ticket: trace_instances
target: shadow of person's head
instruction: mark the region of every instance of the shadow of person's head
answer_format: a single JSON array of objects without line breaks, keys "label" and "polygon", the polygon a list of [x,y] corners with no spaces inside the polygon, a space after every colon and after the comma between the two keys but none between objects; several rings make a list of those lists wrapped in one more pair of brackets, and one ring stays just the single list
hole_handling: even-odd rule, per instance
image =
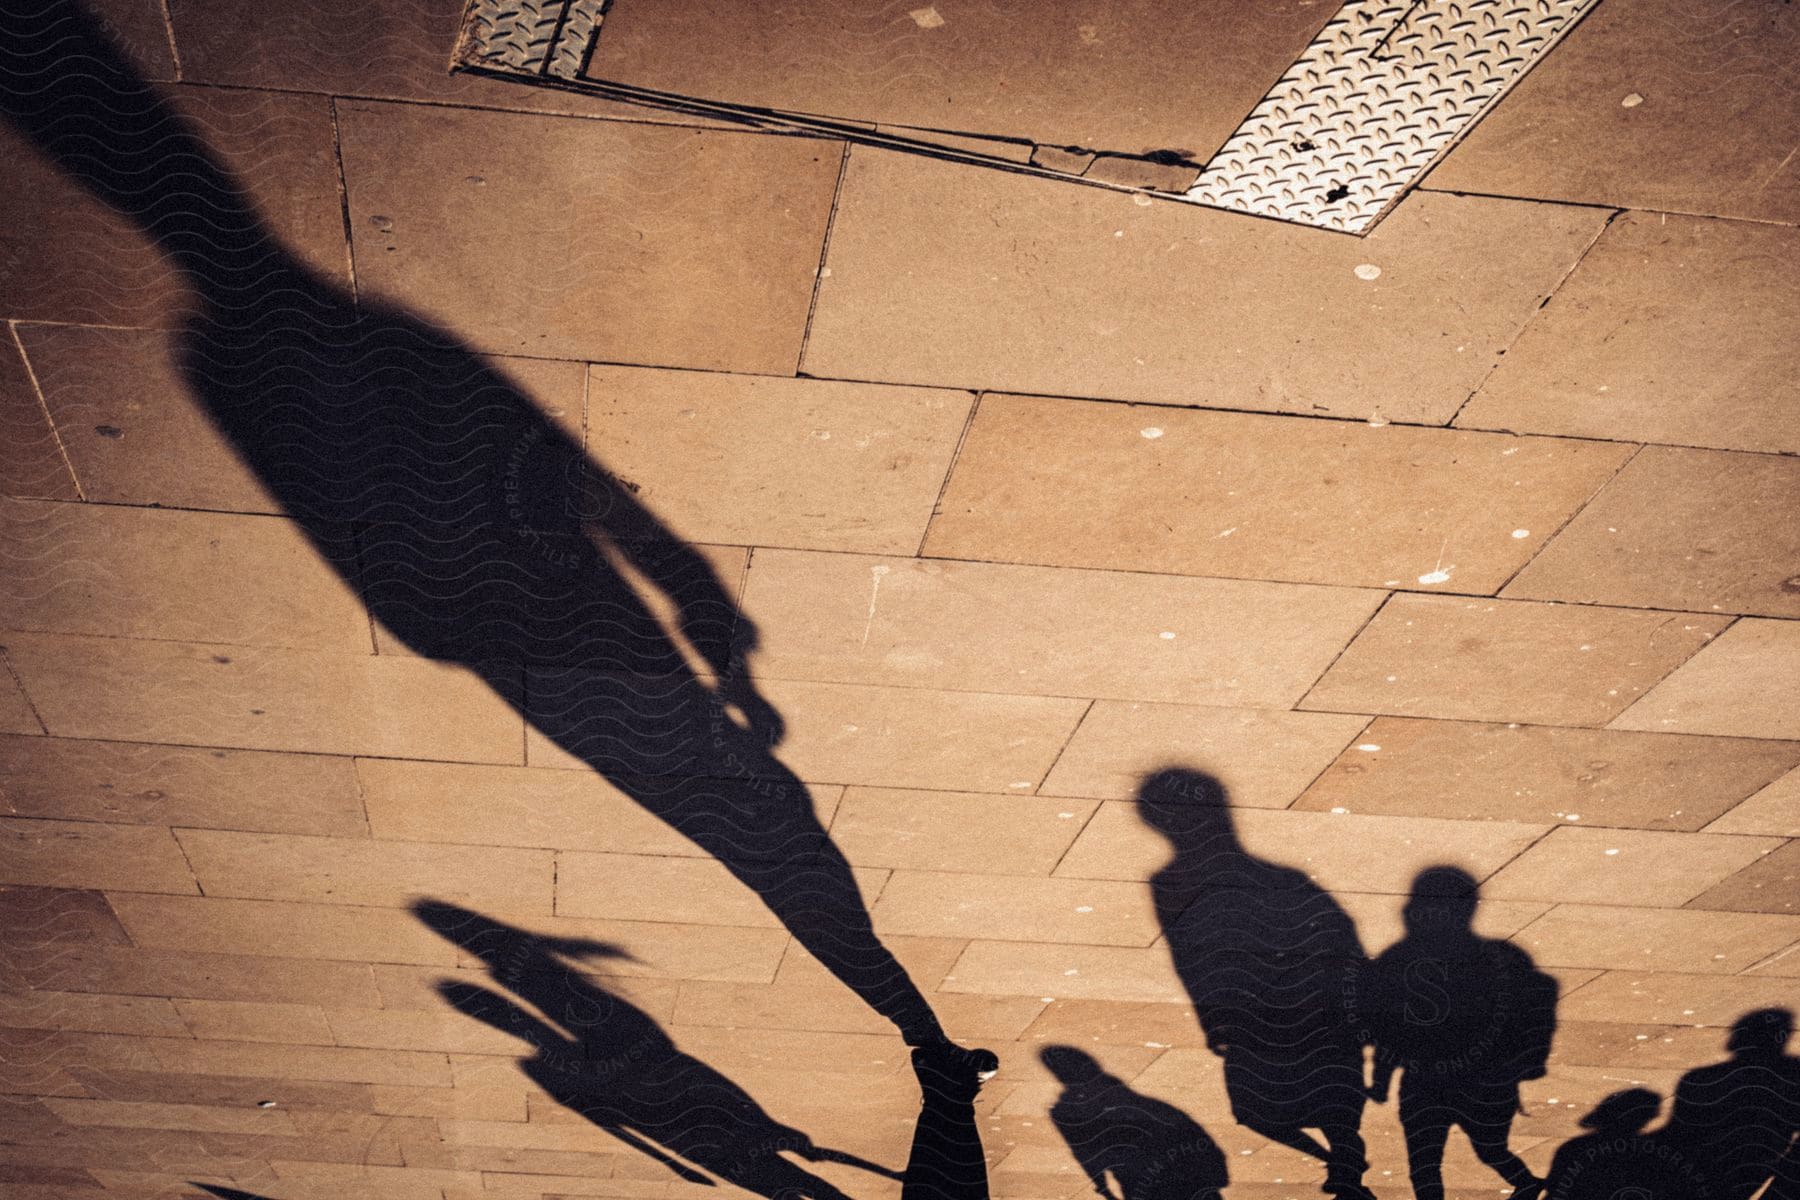
[{"label": "shadow of person's head", "polygon": [[1218,779],[1207,773],[1187,768],[1165,766],[1142,777],[1134,799],[1137,813],[1144,824],[1166,837],[1179,856],[1203,846],[1218,852],[1236,849],[1236,836],[1226,789]]},{"label": "shadow of person's head", "polygon": [[1478,882],[1471,874],[1459,867],[1440,865],[1423,869],[1414,878],[1402,914],[1407,933],[1411,936],[1431,935],[1452,936],[1471,934],[1478,901]]},{"label": "shadow of person's head", "polygon": [[1073,1088],[1094,1083],[1106,1077],[1107,1073],[1099,1062],[1090,1054],[1074,1047],[1062,1045],[1052,1045],[1040,1050],[1039,1059],[1056,1079],[1067,1088]]},{"label": "shadow of person's head", "polygon": [[1790,1009],[1772,1007],[1753,1011],[1740,1016],[1733,1024],[1727,1042],[1727,1050],[1735,1056],[1746,1059],[1770,1059],[1780,1057],[1785,1051],[1795,1029],[1795,1015]]}]

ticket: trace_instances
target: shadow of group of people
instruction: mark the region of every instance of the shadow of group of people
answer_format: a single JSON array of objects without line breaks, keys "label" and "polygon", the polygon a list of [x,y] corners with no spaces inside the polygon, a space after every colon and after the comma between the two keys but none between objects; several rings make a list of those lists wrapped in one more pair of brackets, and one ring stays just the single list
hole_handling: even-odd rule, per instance
[{"label": "shadow of group of people", "polygon": [[[1740,1018],[1729,1035],[1729,1059],[1684,1075],[1664,1126],[1648,1132],[1662,1105],[1656,1093],[1636,1087],[1607,1096],[1582,1122],[1591,1131],[1562,1145],[1540,1179],[1510,1146],[1524,1081],[1544,1077],[1556,1027],[1557,985],[1520,947],[1475,933],[1477,883],[1463,870],[1440,865],[1418,873],[1403,907],[1404,936],[1373,959],[1366,958],[1354,924],[1338,903],[1303,873],[1259,858],[1240,844],[1223,788],[1208,774],[1166,769],[1147,777],[1137,797],[1141,817],[1170,841],[1173,858],[1150,881],[1166,943],[1210,1049],[1219,1056],[1231,1114],[1240,1126],[1324,1164],[1324,1192],[1342,1200],[1369,1200],[1362,1124],[1366,1102],[1387,1102],[1399,1075],[1397,1105],[1412,1193],[1419,1200],[1443,1200],[1443,1161],[1451,1131],[1460,1131],[1479,1160],[1523,1200],[1749,1200],[1765,1187],[1768,1200],[1800,1197],[1800,1060],[1785,1053],[1795,1022],[1787,1009],[1758,1010]],[[1228,1180],[1225,1158],[1200,1126],[1162,1101],[1139,1095],[1079,1051],[1053,1047],[1043,1057],[1066,1086],[1053,1117],[1099,1192],[1111,1178],[1122,1200],[1215,1196]]]},{"label": "shadow of group of people", "polygon": [[[954,1044],[919,989],[877,935],[847,862],[816,817],[806,788],[776,756],[784,727],[747,670],[757,632],[705,558],[675,534],[497,367],[442,329],[390,305],[362,300],[291,255],[196,128],[135,72],[104,31],[75,0],[21,0],[0,10],[0,112],[22,140],[159,248],[186,286],[191,304],[171,339],[189,397],[381,627],[409,651],[466,668],[546,738],[705,850],[759,896],[799,943],[909,1044],[922,1101],[903,1187],[909,1198],[985,1196],[987,1172],[974,1117],[975,1093],[998,1064],[991,1053]],[[1210,1046],[1220,1055],[1233,1117],[1251,1131],[1324,1162],[1327,1191],[1365,1198],[1361,1115],[1396,1072],[1416,1194],[1441,1196],[1438,1163],[1453,1128],[1521,1195],[1538,1184],[1507,1145],[1520,1082],[1542,1073],[1554,1021],[1555,987],[1517,949],[1472,933],[1473,881],[1449,868],[1424,873],[1407,908],[1407,937],[1370,963],[1345,912],[1301,873],[1251,856],[1237,842],[1219,785],[1197,772],[1163,772],[1146,781],[1139,810],[1175,850],[1151,882],[1164,935]],[[683,1053],[651,1018],[574,967],[624,952],[602,943],[541,937],[447,904],[425,902],[418,917],[487,967],[493,987],[451,981],[445,1002],[526,1042],[525,1072],[551,1096],[684,1179],[723,1179],[763,1195],[839,1197],[838,1189],[793,1160],[895,1172],[824,1146],[775,1120],[725,1075]],[[1227,1183],[1223,1158],[1191,1117],[1130,1092],[1077,1049],[1053,1046],[1044,1060],[1066,1085],[1057,1120],[1097,1184],[1111,1179],[1126,1196],[1206,1195]],[[1677,1097],[1676,1116],[1698,1161],[1742,1120],[1740,1088],[1709,1075]],[[1595,1133],[1613,1135],[1641,1111],[1641,1100],[1616,1100]],[[1768,1070],[1788,1082],[1791,1061],[1777,1051]],[[1744,1042],[1743,1054],[1766,1052],[1771,1034]]]},{"label": "shadow of group of people", "polygon": [[1800,1195],[1800,1149],[1794,1134],[1800,1126],[1800,1061],[1785,1052],[1794,1031],[1794,1014],[1786,1009],[1762,1009],[1745,1014],[1734,1023],[1727,1038],[1727,1059],[1686,1073],[1677,1084],[1666,1122],[1651,1132],[1663,1100],[1654,1090],[1635,1086],[1609,1095],[1582,1120],[1588,1132],[1559,1148],[1549,1172],[1553,1200],[1677,1200],[1793,1200]]}]

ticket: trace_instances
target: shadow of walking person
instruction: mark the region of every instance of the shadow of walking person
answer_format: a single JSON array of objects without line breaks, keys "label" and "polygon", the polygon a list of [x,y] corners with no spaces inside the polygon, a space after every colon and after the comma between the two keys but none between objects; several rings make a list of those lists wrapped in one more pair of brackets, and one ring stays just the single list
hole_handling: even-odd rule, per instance
[{"label": "shadow of walking person", "polygon": [[1711,1200],[1748,1200],[1767,1182],[1767,1200],[1792,1200],[1800,1195],[1800,1059],[1785,1052],[1796,1025],[1792,1011],[1771,1007],[1747,1013],[1734,1022],[1727,1043],[1727,1060],[1687,1072],[1677,1084],[1669,1122],[1660,1136],[1690,1159],[1707,1181]]},{"label": "shadow of walking person", "polygon": [[1145,778],[1137,797],[1139,816],[1170,840],[1174,856],[1150,881],[1159,918],[1177,972],[1195,1008],[1209,1048],[1222,1057],[1226,1090],[1234,1118],[1248,1129],[1325,1163],[1324,1191],[1336,1197],[1367,1200],[1365,1147],[1359,1129],[1365,1099],[1363,1041],[1348,1018],[1345,992],[1365,958],[1352,921],[1328,894],[1298,871],[1256,858],[1238,842],[1225,791],[1213,777],[1192,770],[1166,769]]},{"label": "shadow of walking person", "polygon": [[1655,1135],[1644,1132],[1660,1110],[1661,1096],[1645,1088],[1631,1088],[1608,1095],[1579,1123],[1591,1132],[1568,1141],[1556,1151],[1543,1185],[1544,1200],[1706,1200],[1707,1194],[1688,1165]]},{"label": "shadow of walking person", "polygon": [[1112,1200],[1217,1200],[1230,1178],[1223,1153],[1203,1128],[1182,1110],[1161,1100],[1139,1094],[1080,1049],[1054,1045],[1041,1050],[1041,1059],[1064,1087],[1050,1111],[1051,1120],[1086,1173],[1095,1192]]},{"label": "shadow of walking person", "polygon": [[847,1199],[842,1191],[781,1156],[789,1152],[809,1161],[843,1163],[894,1179],[897,1173],[852,1155],[815,1145],[809,1135],[774,1120],[746,1092],[724,1074],[680,1050],[652,1017],[572,968],[573,961],[630,957],[616,947],[594,940],[541,937],[443,901],[421,901],[413,911],[428,927],[485,963],[491,978],[511,995],[470,983],[443,980],[437,990],[457,1010],[523,1041],[535,1050],[521,1065],[525,1074],[559,1103],[689,1182],[708,1183],[710,1175],[764,1197]]},{"label": "shadow of walking person", "polygon": [[1406,1142],[1411,1181],[1416,1200],[1443,1200],[1442,1163],[1450,1129],[1461,1128],[1479,1159],[1513,1187],[1515,1198],[1535,1195],[1541,1183],[1509,1146],[1511,1124],[1520,1110],[1520,1081],[1543,1077],[1554,1031],[1558,988],[1554,978],[1537,970],[1530,956],[1508,942],[1480,937],[1472,930],[1478,883],[1455,867],[1433,867],[1417,875],[1404,910],[1405,935],[1371,964],[1356,992],[1355,1012],[1373,1036],[1376,1065],[1370,1095],[1385,1102],[1394,1073],[1400,1071],[1399,1116]]},{"label": "shadow of walking person", "polygon": [[292,257],[196,131],[153,89],[137,77],[95,22],[73,0],[21,0],[0,12],[0,114],[53,163],[154,241],[192,291],[191,311],[177,335],[177,359],[185,381],[209,418],[327,562],[360,594],[374,620],[413,653],[466,667],[518,710],[532,727],[705,849],[755,892],[821,964],[900,1031],[933,1071],[974,1076],[986,1058],[951,1044],[927,1001],[877,936],[848,864],[815,815],[807,789],[771,752],[783,735],[782,719],[756,690],[745,664],[757,636],[705,558],[671,532],[507,378],[444,331],[402,311],[360,302]]}]

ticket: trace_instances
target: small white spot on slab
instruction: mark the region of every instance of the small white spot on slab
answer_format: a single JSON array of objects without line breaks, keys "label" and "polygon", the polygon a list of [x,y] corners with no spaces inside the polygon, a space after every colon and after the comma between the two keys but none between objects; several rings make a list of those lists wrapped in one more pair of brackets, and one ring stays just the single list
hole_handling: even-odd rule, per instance
[{"label": "small white spot on slab", "polygon": [[940,13],[933,7],[928,7],[912,10],[907,14],[921,29],[928,29],[940,27],[947,23]]},{"label": "small white spot on slab", "polygon": [[1177,636],[1175,632],[1171,631],[1162,631],[1159,635],[1160,638],[1164,640],[1174,640]]},{"label": "small white spot on slab", "polygon": [[1417,581],[1421,584],[1431,585],[1448,582],[1451,578],[1449,570],[1440,568],[1419,576]]},{"label": "small white spot on slab", "polygon": [[1163,428],[1152,426],[1143,428],[1140,432],[1145,439],[1154,440],[1162,437],[1164,433]]},{"label": "small white spot on slab", "polygon": [[1621,101],[1621,107],[1628,108],[1633,108],[1642,104],[1645,98],[1640,93],[1632,92],[1623,97]]},{"label": "small white spot on slab", "polygon": [[1378,744],[1372,743],[1362,743],[1355,747],[1358,751],[1371,753],[1380,751],[1382,747]]},{"label": "small white spot on slab", "polygon": [[1357,265],[1354,269],[1354,274],[1359,278],[1366,281],[1376,280],[1381,274],[1381,268],[1373,264],[1365,263]]},{"label": "small white spot on slab", "polygon": [[1511,537],[1515,539],[1523,539],[1530,536],[1530,530],[1523,528],[1519,528],[1512,531]]}]

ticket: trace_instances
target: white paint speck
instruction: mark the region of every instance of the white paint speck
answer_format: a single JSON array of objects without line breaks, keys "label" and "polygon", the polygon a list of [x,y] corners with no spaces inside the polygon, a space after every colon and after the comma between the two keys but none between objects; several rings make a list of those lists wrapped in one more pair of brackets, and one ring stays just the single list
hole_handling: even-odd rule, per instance
[{"label": "white paint speck", "polygon": [[1359,751],[1369,753],[1378,752],[1382,748],[1379,744],[1371,743],[1362,743],[1354,747]]},{"label": "white paint speck", "polygon": [[1377,411],[1372,413],[1366,423],[1372,427],[1379,428],[1388,426],[1391,423]]},{"label": "white paint speck", "polygon": [[1059,812],[1058,815],[1059,819],[1074,819],[1075,813],[1071,812]]},{"label": "white paint speck", "polygon": [[1151,205],[1152,201],[1148,195],[1141,193],[1136,193],[1133,198],[1134,204],[1147,207]]},{"label": "white paint speck", "polygon": [[1163,428],[1152,426],[1144,428],[1140,431],[1142,437],[1149,440],[1154,440],[1162,437],[1164,433]]},{"label": "white paint speck", "polygon": [[1174,640],[1177,636],[1174,631],[1162,631],[1159,635],[1160,639],[1165,640]]},{"label": "white paint speck", "polygon": [[1431,585],[1444,583],[1449,581],[1451,577],[1449,569],[1439,568],[1418,577],[1418,582],[1422,584]]},{"label": "white paint speck", "polygon": [[860,643],[866,645],[876,616],[879,590],[884,577],[891,569],[885,565],[875,565],[870,568],[872,583],[864,629]]},{"label": "white paint speck", "polygon": [[908,14],[918,27],[925,29],[939,28],[947,22],[934,7],[928,7],[912,10]]},{"label": "white paint speck", "polygon": [[1606,856],[1616,856],[1621,852],[1616,848],[1609,848],[1604,851]]},{"label": "white paint speck", "polygon": [[1090,913],[1094,911],[1093,906],[1079,906],[1074,910],[1079,913]]},{"label": "white paint speck", "polygon": [[1381,268],[1373,264],[1364,263],[1357,265],[1354,269],[1354,274],[1359,278],[1366,281],[1376,280],[1381,274]]},{"label": "white paint speck", "polygon": [[1644,98],[1640,93],[1632,92],[1623,97],[1621,101],[1621,107],[1628,108],[1633,108],[1640,105],[1644,102]]},{"label": "white paint speck", "polygon": [[1530,536],[1530,530],[1523,528],[1519,528],[1512,531],[1511,537],[1515,539],[1523,539]]},{"label": "white paint speck", "polygon": [[1348,814],[1350,810],[1348,808],[1341,806],[1336,806],[1331,809],[1331,813],[1341,815]]},{"label": "white paint speck", "polygon": [[1582,819],[1581,814],[1575,813],[1567,814],[1566,819],[1572,822],[1578,822]]}]

